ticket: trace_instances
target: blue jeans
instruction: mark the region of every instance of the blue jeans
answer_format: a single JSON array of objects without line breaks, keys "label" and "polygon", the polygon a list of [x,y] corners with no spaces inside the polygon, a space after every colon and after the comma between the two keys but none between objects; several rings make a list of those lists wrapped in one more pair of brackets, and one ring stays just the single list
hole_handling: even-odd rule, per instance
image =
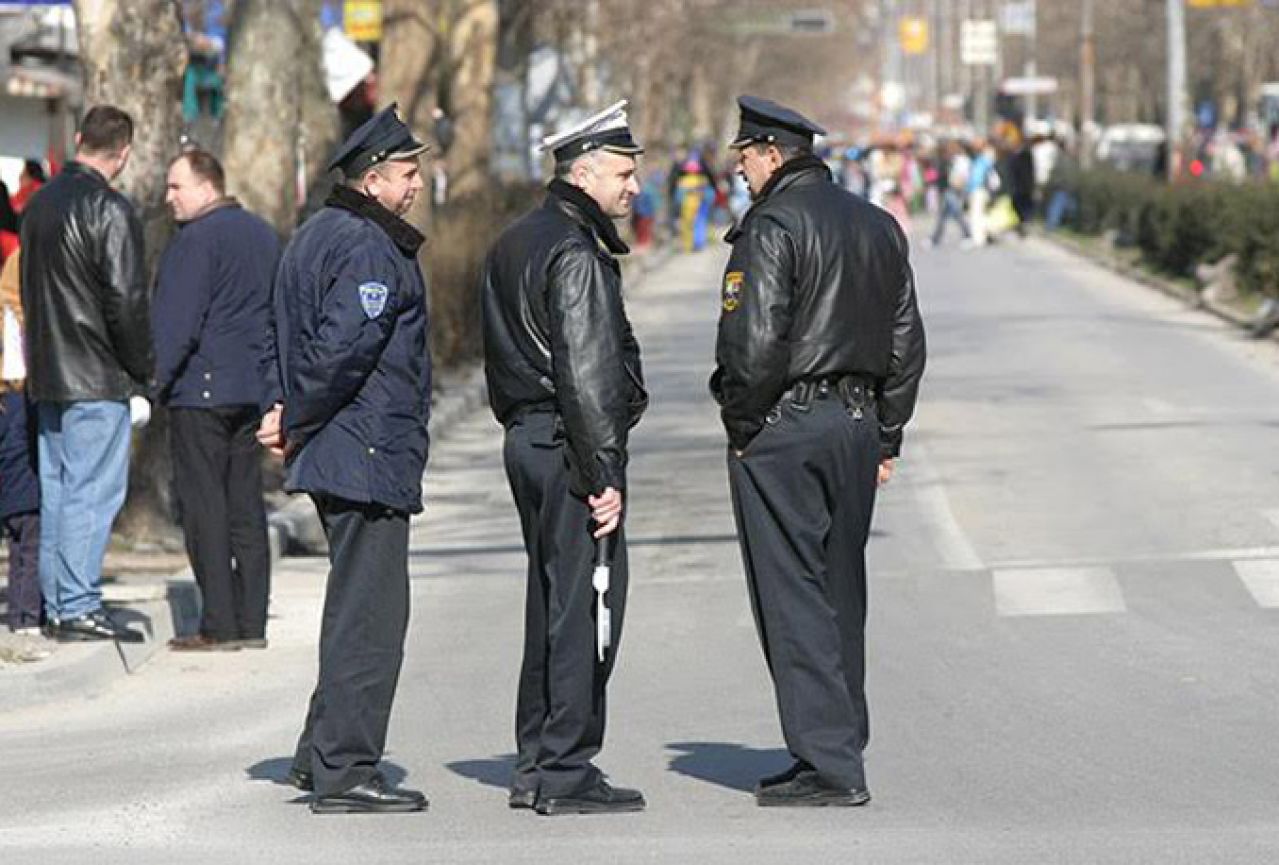
[{"label": "blue jeans", "polygon": [[959,193],[951,189],[946,189],[943,194],[939,215],[931,238],[933,245],[939,245],[943,238],[947,222],[953,220],[957,222],[965,238],[969,238],[971,233],[963,211],[963,200]]},{"label": "blue jeans", "polygon": [[39,560],[39,575],[47,619],[72,619],[100,609],[101,603],[101,568],[112,525],[126,497],[130,438],[130,419],[127,401],[38,402],[38,450],[41,491],[41,530]]}]

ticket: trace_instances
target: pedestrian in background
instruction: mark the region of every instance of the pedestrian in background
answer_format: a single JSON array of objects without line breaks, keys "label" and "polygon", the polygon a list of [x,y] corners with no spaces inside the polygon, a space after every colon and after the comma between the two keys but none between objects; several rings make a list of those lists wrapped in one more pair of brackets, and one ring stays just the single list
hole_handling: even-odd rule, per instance
[{"label": "pedestrian in background", "polygon": [[13,210],[20,215],[36,192],[40,190],[46,182],[46,175],[43,167],[39,160],[33,159],[25,159],[20,173],[18,189],[13,195]]},{"label": "pedestrian in background", "polygon": [[285,248],[273,289],[273,324],[266,338],[266,412],[257,437],[286,460],[285,491],[310,494],[328,540],[330,565],[320,637],[319,672],[290,772],[290,783],[313,792],[312,813],[420,811],[428,806],[421,792],[391,787],[379,769],[401,666],[409,613],[408,541],[410,515],[422,511],[421,481],[427,458],[431,376],[425,283],[416,257],[425,237],[402,218],[425,187],[419,156],[426,150],[390,106],[352,133],[328,166],[344,176],[319,212],[302,225]]},{"label": "pedestrian in background", "polygon": [[40,504],[34,418],[25,391],[25,364],[22,337],[23,318],[20,293],[20,250],[15,250],[0,268],[0,316],[3,322],[0,362],[0,524],[9,541],[8,624],[12,632],[38,637],[42,621],[42,601],[39,578]]},{"label": "pedestrian in background", "polygon": [[964,214],[964,198],[971,166],[971,161],[966,152],[956,142],[947,142],[942,151],[943,155],[938,166],[938,184],[942,191],[937,218],[930,240],[930,246],[937,247],[943,242],[948,223],[953,221],[959,225],[965,239],[971,238],[972,234]]},{"label": "pedestrian in background", "polygon": [[192,148],[171,161],[166,178],[166,201],[180,227],[160,258],[152,314],[156,362],[154,398],[168,408],[175,495],[188,555],[203,600],[198,633],[172,638],[170,647],[181,652],[265,647],[270,564],[261,472],[261,450],[256,439],[263,389],[259,366],[269,320],[270,290],[279,256],[279,241],[271,226],[226,195],[224,171],[216,158],[202,150]]},{"label": "pedestrian in background", "polygon": [[710,382],[729,440],[727,459],[734,511],[758,632],[775,689],[784,738],[794,762],[790,770],[760,781],[755,794],[760,806],[855,806],[870,801],[862,755],[870,734],[864,689],[867,586],[864,556],[877,485],[887,481],[901,447],[903,428],[912,415],[925,359],[925,343],[905,236],[892,216],[836,186],[826,165],[812,154],[812,140],[822,129],[796,112],[765,99],[741,96],[741,128],[733,144],[755,201],[744,222],[727,236],[733,248],[723,281],[715,369]]},{"label": "pedestrian in background", "polygon": [[[638,189],[635,158],[642,152],[627,125],[624,101],[543,142],[557,163],[544,203],[507,228],[488,255],[481,291],[486,374],[491,408],[506,431],[504,454],[508,479],[520,518],[528,561],[524,648],[516,712],[517,759],[508,802],[512,808],[535,808],[542,815],[639,811],[646,806],[641,792],[611,786],[593,762],[602,747],[606,715],[606,687],[616,659],[623,624],[628,580],[627,552],[622,525],[630,432],[647,406],[638,346],[625,313],[618,256],[628,252],[613,223],[628,216]],[[610,612],[608,649],[598,657],[593,578],[597,537],[608,538],[612,571],[606,598]]]},{"label": "pedestrian in background", "polygon": [[126,497],[130,439],[130,398],[145,392],[154,369],[141,222],[128,200],[110,185],[128,166],[134,125],[127,112],[102,104],[87,111],[76,137],[76,158],[27,203],[22,224],[21,286],[29,396],[36,403],[41,501],[40,575],[48,632],[64,640],[113,639],[141,642],[141,633],[117,625],[102,609],[101,568],[112,525]]}]

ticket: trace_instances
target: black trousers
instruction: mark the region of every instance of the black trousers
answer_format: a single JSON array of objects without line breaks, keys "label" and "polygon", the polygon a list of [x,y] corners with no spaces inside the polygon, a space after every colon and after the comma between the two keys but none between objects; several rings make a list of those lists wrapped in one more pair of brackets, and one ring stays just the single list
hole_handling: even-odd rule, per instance
[{"label": "black trousers", "polygon": [[592,585],[595,546],[589,505],[570,492],[563,445],[554,440],[554,415],[533,412],[507,429],[504,450],[506,471],[521,522],[528,559],[524,649],[516,709],[517,763],[513,789],[540,791],[545,797],[570,795],[593,786],[602,776],[592,761],[602,748],[606,713],[605,688],[615,663],[622,630],[628,582],[626,546],[620,531],[614,536],[610,586],[611,646],[602,664],[596,655],[596,595]]},{"label": "black trousers", "polygon": [[216,640],[264,638],[270,585],[270,559],[260,463],[261,451],[255,437],[260,415],[255,405],[208,408],[174,408],[170,410],[170,436],[177,503],[191,565],[202,595],[201,634]]},{"label": "black trousers", "polygon": [[8,516],[3,519],[3,532],[9,540],[8,623],[11,630],[38,627],[41,622],[42,602],[38,571],[40,514],[38,510]]},{"label": "black trousers", "polygon": [[391,711],[400,672],[409,614],[408,548],[409,515],[377,505],[359,504],[328,496],[313,496],[329,545],[330,565],[320,637],[319,674],[294,758],[294,768],[313,773],[315,793],[320,796],[337,794],[378,776],[377,764],[383,755]]},{"label": "black trousers", "polygon": [[803,411],[786,402],[777,421],[766,426],[740,457],[729,450],[728,464],[733,503],[755,620],[775,690],[786,745],[795,759],[816,769],[826,780],[844,787],[866,787],[862,754],[870,729],[864,689],[867,592],[864,552],[874,503],[879,455],[878,426],[873,409],[866,406],[858,419],[836,397],[815,400]]}]

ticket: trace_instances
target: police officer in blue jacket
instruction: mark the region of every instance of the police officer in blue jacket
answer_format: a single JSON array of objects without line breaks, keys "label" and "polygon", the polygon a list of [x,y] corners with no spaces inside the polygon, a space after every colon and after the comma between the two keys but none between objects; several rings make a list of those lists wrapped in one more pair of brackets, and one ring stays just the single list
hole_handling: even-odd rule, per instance
[{"label": "police officer in blue jacket", "polygon": [[416,255],[425,238],[402,218],[424,186],[418,159],[426,149],[398,117],[392,105],[355,131],[329,164],[344,176],[320,211],[304,223],[285,249],[274,287],[273,326],[267,340],[266,375],[271,389],[258,439],[286,458],[286,492],[307,492],[314,501],[328,539],[331,565],[321,628],[319,675],[289,777],[292,784],[315,793],[310,808],[315,813],[418,811],[428,804],[420,792],[389,787],[378,770],[401,664],[409,609],[407,554],[410,515],[421,511],[421,481],[427,456],[430,377],[426,288]]}]

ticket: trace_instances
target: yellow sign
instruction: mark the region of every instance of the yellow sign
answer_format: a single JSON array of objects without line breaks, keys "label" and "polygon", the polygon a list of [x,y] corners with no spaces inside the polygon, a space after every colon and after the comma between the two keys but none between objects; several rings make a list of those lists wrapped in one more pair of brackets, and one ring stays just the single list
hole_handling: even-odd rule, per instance
[{"label": "yellow sign", "polygon": [[1255,5],[1255,0],[1188,0],[1187,5],[1192,8],[1238,8],[1251,7]]},{"label": "yellow sign", "polygon": [[908,55],[918,55],[926,53],[929,42],[928,23],[927,19],[918,17],[902,17],[899,24],[899,36],[902,52]]},{"label": "yellow sign", "polygon": [[379,42],[382,37],[383,12],[381,0],[345,0],[343,16],[344,33],[352,40],[358,42]]}]

